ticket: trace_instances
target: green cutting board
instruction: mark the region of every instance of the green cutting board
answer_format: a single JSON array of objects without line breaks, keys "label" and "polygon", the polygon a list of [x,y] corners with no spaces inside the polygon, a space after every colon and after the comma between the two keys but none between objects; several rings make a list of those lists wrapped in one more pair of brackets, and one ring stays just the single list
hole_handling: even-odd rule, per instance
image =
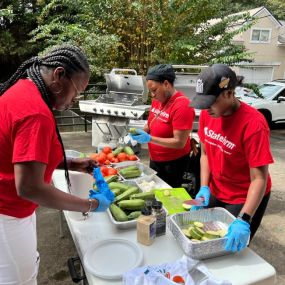
[{"label": "green cutting board", "polygon": [[[169,189],[156,189],[154,190],[156,199],[162,202],[164,207],[165,207],[168,212],[169,215],[181,212],[189,211],[184,209],[182,205],[185,200],[189,200],[192,199],[191,197],[184,188],[171,188]],[[165,191],[169,190],[170,194],[171,195],[165,195]]]}]

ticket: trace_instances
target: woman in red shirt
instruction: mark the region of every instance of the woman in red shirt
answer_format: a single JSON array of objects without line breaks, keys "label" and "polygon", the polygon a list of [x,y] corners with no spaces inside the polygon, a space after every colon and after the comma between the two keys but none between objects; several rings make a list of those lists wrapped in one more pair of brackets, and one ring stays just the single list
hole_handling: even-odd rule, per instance
[{"label": "woman in red shirt", "polygon": [[[198,109],[202,109],[200,116],[198,133],[201,141],[201,187],[196,197],[205,199],[204,205],[208,207],[223,207],[237,217],[229,227],[227,237],[226,250],[235,251],[241,251],[247,246],[249,239],[253,237],[261,222],[270,196],[271,181],[267,166],[274,162],[270,150],[270,131],[263,115],[257,110],[237,99],[234,92],[237,82],[237,78],[235,72],[225,64],[215,64],[202,71],[197,80],[196,93],[191,105]],[[195,206],[194,210],[202,207]]]},{"label": "woman in red shirt", "polygon": [[67,160],[65,156],[64,147],[51,109],[66,110],[72,105],[78,96],[87,86],[90,75],[89,67],[86,57],[79,48],[69,45],[64,45],[53,48],[44,57],[34,57],[24,62],[9,80],[0,85],[0,175],[0,284],[35,285],[36,281],[39,259],[37,250],[36,233],[35,210],[39,205],[56,209],[74,211],[85,213],[92,211],[104,211],[115,198],[103,178],[98,167],[94,172],[97,186],[100,191],[84,199],[63,192],[50,185],[52,174],[56,167],[64,167],[68,185],[70,185],[68,173],[68,169],[85,172],[89,172],[95,164],[89,159],[81,159]]},{"label": "woman in red shirt", "polygon": [[143,130],[137,130],[138,135],[131,135],[133,139],[141,143],[148,143],[148,147],[150,155],[150,167],[158,172],[156,174],[172,187],[181,187],[185,167],[188,162],[191,149],[189,136],[192,129],[195,114],[194,109],[190,106],[190,100],[181,92],[176,90],[174,86],[175,74],[173,67],[169,64],[161,64],[150,68],[146,76],[147,86],[153,99],[151,105],[150,112],[147,123]]}]

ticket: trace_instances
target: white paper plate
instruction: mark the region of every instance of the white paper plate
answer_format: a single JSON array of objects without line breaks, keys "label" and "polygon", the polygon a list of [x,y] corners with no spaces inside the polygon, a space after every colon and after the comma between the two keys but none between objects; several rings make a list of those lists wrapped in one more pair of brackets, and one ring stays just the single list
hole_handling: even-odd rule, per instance
[{"label": "white paper plate", "polygon": [[88,271],[96,276],[106,279],[121,279],[123,274],[124,273],[139,266],[142,262],[143,258],[143,254],[141,249],[134,243],[130,241],[123,239],[113,238],[115,239],[108,239],[100,241],[92,245],[86,252],[83,258],[83,260],[85,267]]}]

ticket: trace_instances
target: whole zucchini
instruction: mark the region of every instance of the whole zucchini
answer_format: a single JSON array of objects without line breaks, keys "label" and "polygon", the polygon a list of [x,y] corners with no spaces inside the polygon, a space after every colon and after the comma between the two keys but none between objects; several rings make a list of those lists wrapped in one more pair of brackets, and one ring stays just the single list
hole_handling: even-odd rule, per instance
[{"label": "whole zucchini", "polygon": [[134,152],[130,146],[125,146],[124,148],[124,152],[128,154],[129,155],[134,155]]},{"label": "whole zucchini", "polygon": [[119,172],[121,176],[122,175],[124,178],[128,179],[131,178],[135,178],[141,176],[142,172],[142,171],[138,169],[136,170],[132,170],[125,172],[121,173],[123,172]]},{"label": "whole zucchini", "polygon": [[131,212],[128,216],[128,220],[131,220],[136,219],[141,215],[141,211],[135,211]]},{"label": "whole zucchini", "polygon": [[144,192],[133,194],[130,196],[131,201],[133,199],[140,199],[147,200],[147,199],[151,200],[155,199],[155,195],[153,191],[148,191],[150,192]]},{"label": "whole zucchini", "polygon": [[128,220],[128,217],[124,211],[116,205],[115,204],[111,204],[109,208],[113,216],[116,221],[123,222]]},{"label": "whole zucchini", "polygon": [[122,147],[118,147],[111,153],[115,156],[116,156],[124,150],[124,148]]},{"label": "whole zucchini", "polygon": [[144,207],[145,201],[142,199],[134,199],[132,200],[123,200],[119,202],[118,203],[119,207],[124,209],[133,210],[140,210]]},{"label": "whole zucchini", "polygon": [[127,190],[132,187],[132,186],[119,182],[111,182],[108,184],[110,189],[112,190],[113,189],[118,189],[122,190],[122,192]]},{"label": "whole zucchini", "polygon": [[134,186],[131,187],[127,190],[125,191],[121,194],[114,198],[116,199],[113,201],[117,202],[127,199],[133,194],[138,193],[139,191],[138,187]]}]

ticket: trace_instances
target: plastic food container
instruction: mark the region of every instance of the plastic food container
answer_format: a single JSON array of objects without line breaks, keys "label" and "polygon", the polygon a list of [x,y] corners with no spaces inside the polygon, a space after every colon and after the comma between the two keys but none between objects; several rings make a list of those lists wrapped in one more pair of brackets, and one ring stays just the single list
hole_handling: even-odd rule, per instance
[{"label": "plastic food container", "polygon": [[[148,176],[153,177],[157,172],[152,169],[149,167],[139,162],[138,161],[135,165],[142,171],[142,173],[139,177],[133,178],[128,178],[130,179],[125,178],[121,175],[119,174],[122,179],[127,181],[131,180],[135,180],[139,178],[140,177],[146,177]],[[125,164],[123,165],[114,167],[119,171],[122,169],[127,167],[128,166],[133,165],[131,164]]]},{"label": "plastic food container", "polygon": [[139,157],[135,155],[137,159],[138,160],[128,160],[121,162],[115,163],[111,163],[111,165],[115,167],[115,166],[118,167],[122,167],[130,165],[134,165],[138,163],[139,161],[140,163],[140,161]]},{"label": "plastic food container", "polygon": [[[150,188],[150,190],[161,188],[167,189],[172,187],[169,185],[156,175],[152,175],[154,176],[145,176],[137,178],[135,181],[137,185],[141,190],[143,192],[148,192],[148,188]],[[154,184],[153,186],[150,184],[153,180]],[[150,187],[146,187],[149,186],[146,184],[149,184]],[[145,183],[145,187],[144,185]]]},{"label": "plastic food container", "polygon": [[83,153],[73,150],[65,150],[65,153],[66,157],[73,158],[78,158],[82,157]]},{"label": "plastic food container", "polygon": [[[122,229],[127,229],[131,228],[136,227],[137,219],[123,222],[116,221],[113,216],[109,208],[107,209],[107,213],[110,219],[112,224],[114,224],[117,228]],[[120,181],[123,183],[128,185],[137,186],[135,182],[133,181]]]},{"label": "plastic food container", "polygon": [[224,249],[224,246],[227,239],[226,237],[222,238],[219,238],[207,241],[201,241],[195,242],[186,237],[182,231],[182,229],[192,221],[207,222],[219,223],[219,225],[223,225],[227,228],[229,225],[235,218],[233,215],[223,208],[216,207],[216,208],[198,210],[175,214],[169,217],[168,227],[176,239],[180,247],[181,247],[185,254],[194,259],[203,259],[215,257],[231,253]]}]

